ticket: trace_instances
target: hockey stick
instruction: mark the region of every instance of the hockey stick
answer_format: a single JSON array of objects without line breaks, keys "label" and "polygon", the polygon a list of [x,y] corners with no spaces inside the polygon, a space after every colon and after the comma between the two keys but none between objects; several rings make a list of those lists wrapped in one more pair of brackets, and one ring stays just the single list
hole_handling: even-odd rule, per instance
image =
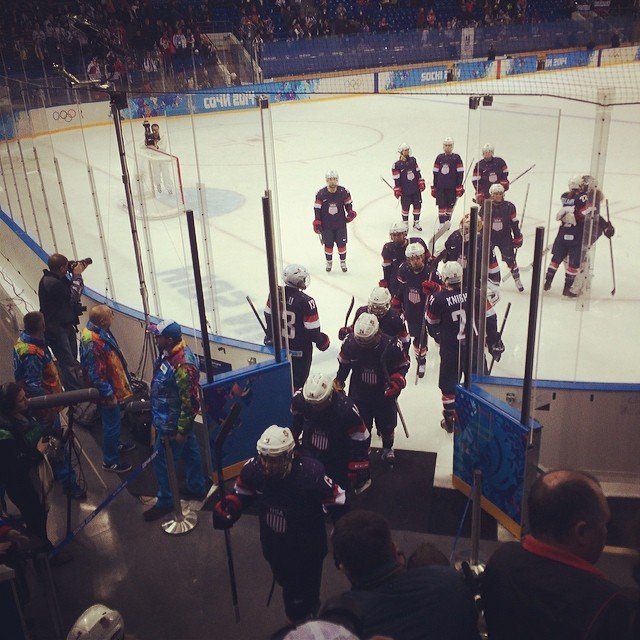
[{"label": "hockey stick", "polygon": [[[612,243],[612,238],[609,236],[610,250],[611,266],[613,282],[613,288],[610,295],[614,296],[616,292],[616,282],[614,261]],[[607,221],[610,226],[610,222],[609,205],[608,199],[605,200],[606,205]]]},{"label": "hockey stick", "polygon": [[[222,450],[228,435],[235,424],[240,413],[241,407],[240,403],[237,402],[233,404],[229,413],[222,424],[214,445],[215,454],[218,479],[218,489],[223,507],[226,508],[226,501],[224,485],[224,476],[222,462]],[[225,528],[224,532],[229,576],[231,591],[236,623],[240,622],[240,613],[239,609],[237,588],[232,551],[230,530]]]},{"label": "hockey stick", "polygon": [[246,299],[252,310],[256,318],[265,334],[266,337],[268,337],[267,329],[264,323],[260,317],[250,297],[247,294]]},{"label": "hockey stick", "polygon": [[[388,349],[391,345],[391,341],[389,341],[382,353],[381,360],[381,364],[385,380],[389,385],[390,381],[390,377],[386,363],[386,356]],[[399,405],[397,397],[395,397],[394,402],[396,407],[397,413],[400,419],[407,439],[409,438],[409,434],[405,419]]]},{"label": "hockey stick", "polygon": [[[505,311],[505,314],[502,321],[499,333],[499,341],[502,340],[502,337],[511,306],[512,302],[509,302]],[[490,375],[494,366],[495,358],[493,355],[488,371],[489,376]]]},{"label": "hockey stick", "polygon": [[[425,299],[425,303],[423,309],[423,315],[421,325],[421,331],[420,338],[418,346],[418,358],[419,360],[423,346],[427,347],[428,340],[426,333],[426,321],[427,309],[431,296],[427,295]],[[419,361],[416,368],[416,372],[414,386],[417,386],[419,378]],[[426,359],[426,353],[425,356]]]},{"label": "hockey stick", "polygon": [[384,183],[385,183],[393,192],[394,188],[383,176],[380,176]]},{"label": "hockey stick", "polygon": [[515,178],[509,182],[509,186],[513,185],[516,181],[522,177],[534,168],[535,168],[536,164],[535,163],[521,173]]},{"label": "hockey stick", "polygon": [[451,221],[449,220],[444,223],[442,227],[435,232],[427,244],[431,254],[433,255],[435,250],[435,245],[436,241],[446,233],[451,227]]},{"label": "hockey stick", "polygon": [[352,295],[350,304],[348,308],[347,314],[346,314],[344,326],[348,328],[348,323],[349,317],[353,309],[355,300],[353,296]]},{"label": "hockey stick", "polygon": [[471,162],[468,164],[467,169],[464,176],[462,186],[464,187],[471,168],[474,164],[474,162],[475,158],[472,158]]},{"label": "hockey stick", "polygon": [[[530,271],[533,267],[533,262],[519,269],[521,273]],[[548,245],[543,251],[541,255],[541,257],[545,256],[551,249],[553,245]],[[510,276],[505,276],[506,280]]]},{"label": "hockey stick", "polygon": [[[521,234],[522,230],[526,212],[530,183],[527,183],[527,185],[523,207],[522,212],[522,216],[520,226]],[[512,271],[508,271],[510,272],[502,278],[502,282],[506,282],[508,280],[512,277]],[[517,256],[518,248],[516,248],[514,252],[514,264]]]}]

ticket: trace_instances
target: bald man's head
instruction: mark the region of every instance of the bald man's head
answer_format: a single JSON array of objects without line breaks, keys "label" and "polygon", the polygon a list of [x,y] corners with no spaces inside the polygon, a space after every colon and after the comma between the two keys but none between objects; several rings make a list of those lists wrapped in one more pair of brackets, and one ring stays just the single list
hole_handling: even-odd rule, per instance
[{"label": "bald man's head", "polygon": [[598,481],[587,473],[570,470],[557,470],[548,473],[537,479],[532,486],[528,498],[528,513],[531,533],[537,538],[567,548],[577,555],[591,562],[595,562],[600,555],[606,539],[606,524],[610,517],[610,512],[604,495]]}]

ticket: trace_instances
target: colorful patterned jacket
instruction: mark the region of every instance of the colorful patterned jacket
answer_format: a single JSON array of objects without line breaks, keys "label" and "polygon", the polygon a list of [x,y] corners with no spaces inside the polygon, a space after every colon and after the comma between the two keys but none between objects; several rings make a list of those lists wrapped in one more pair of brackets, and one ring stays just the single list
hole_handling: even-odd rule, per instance
[{"label": "colorful patterned jacket", "polygon": [[81,333],[80,348],[80,359],[88,385],[95,387],[99,391],[101,398],[105,399],[114,395],[120,403],[132,395],[127,364],[114,336],[110,331],[101,328],[89,321]]},{"label": "colorful patterned jacket", "polygon": [[[13,357],[14,376],[17,383],[22,387],[29,398],[63,392],[58,371],[51,354],[50,350],[43,339],[36,338],[23,331],[20,335],[18,340],[14,346]],[[33,412],[43,425],[51,425],[55,420],[62,407],[52,407],[54,408]]]},{"label": "colorful patterned jacket", "polygon": [[173,435],[176,431],[182,434],[186,434],[192,429],[194,420],[199,408],[199,369],[197,359],[189,347],[181,340],[169,353],[163,352],[155,363],[150,395],[152,416],[152,423],[161,435]]}]

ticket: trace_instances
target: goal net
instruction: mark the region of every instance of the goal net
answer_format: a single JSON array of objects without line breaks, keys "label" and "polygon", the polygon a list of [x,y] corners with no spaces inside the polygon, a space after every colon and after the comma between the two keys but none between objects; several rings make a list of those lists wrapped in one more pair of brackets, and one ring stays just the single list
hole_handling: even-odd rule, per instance
[{"label": "goal net", "polygon": [[176,216],[185,211],[183,184],[179,157],[151,147],[144,146],[136,150],[135,157],[135,171],[131,173],[136,177],[132,181],[132,191],[137,215],[145,213],[151,218],[164,218]]}]

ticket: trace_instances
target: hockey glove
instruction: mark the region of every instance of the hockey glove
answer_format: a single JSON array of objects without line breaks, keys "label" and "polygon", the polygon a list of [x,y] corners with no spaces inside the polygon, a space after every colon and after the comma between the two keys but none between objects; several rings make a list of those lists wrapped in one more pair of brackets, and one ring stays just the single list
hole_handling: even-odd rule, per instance
[{"label": "hockey glove", "polygon": [[509,189],[510,183],[508,179],[503,179],[505,180],[500,181],[500,183],[503,187],[506,192]]},{"label": "hockey glove", "polygon": [[518,248],[522,247],[523,241],[523,237],[524,236],[521,235],[514,237],[512,241],[513,247]]},{"label": "hockey glove", "polygon": [[347,213],[345,217],[346,218],[346,222],[349,223],[354,220],[357,216],[357,212],[353,209]]},{"label": "hockey glove", "polygon": [[455,191],[457,199],[463,196],[465,191],[463,186],[461,185],[457,185]]},{"label": "hockey glove", "polygon": [[441,286],[437,283],[431,280],[425,280],[422,284],[423,293],[428,296],[436,293],[441,290]]},{"label": "hockey glove", "polygon": [[343,341],[351,331],[352,330],[348,327],[342,327],[339,329],[338,336],[339,340]]},{"label": "hockey glove", "polygon": [[400,310],[402,306],[401,300],[395,296],[394,296],[391,301],[391,306],[393,309]]},{"label": "hockey glove", "polygon": [[419,178],[418,184],[420,192],[422,192],[425,190],[426,186],[425,180],[422,177],[420,180]]},{"label": "hockey glove", "polygon": [[267,346],[273,346],[273,342],[271,338],[267,336],[265,336],[263,340],[264,345]]},{"label": "hockey glove", "polygon": [[562,218],[562,221],[565,226],[576,226],[576,219],[574,213],[565,213]]},{"label": "hockey glove", "polygon": [[379,287],[386,288],[388,289],[388,283],[385,279],[381,279],[378,284]]},{"label": "hockey glove", "polygon": [[324,333],[321,333],[319,339],[316,343],[317,348],[321,351],[325,351],[329,348],[330,344],[330,340],[328,335]]},{"label": "hockey glove", "polygon": [[320,234],[322,231],[322,224],[321,220],[317,219],[316,218],[313,222],[313,228],[315,233]]},{"label": "hockey glove", "polygon": [[364,460],[360,461],[352,461],[348,463],[348,477],[351,488],[357,492],[358,488],[362,487],[370,479],[369,460]]},{"label": "hockey glove", "polygon": [[607,222],[603,229],[603,233],[607,238],[611,238],[613,237],[615,233],[615,229],[611,223]]},{"label": "hockey glove", "polygon": [[397,199],[401,197],[402,195],[402,188],[400,187],[394,187],[393,190],[394,195]]},{"label": "hockey glove", "polygon": [[489,350],[492,356],[496,362],[499,362],[504,351],[505,351],[505,346],[500,338],[494,345],[489,345]]},{"label": "hockey glove", "polygon": [[435,186],[431,186],[431,196],[434,198],[436,198],[437,193],[436,188]]},{"label": "hockey glove", "polygon": [[241,515],[242,507],[239,498],[235,495],[229,495],[224,498],[225,506],[221,500],[214,504],[212,515],[214,528],[222,530],[231,528]]},{"label": "hockey glove", "polygon": [[332,385],[335,392],[343,392],[344,390],[344,381],[343,381],[336,377],[333,381]]},{"label": "hockey glove", "polygon": [[399,373],[395,373],[390,376],[389,381],[386,387],[384,395],[388,398],[395,398],[399,395],[402,390],[406,385],[406,381],[404,376]]}]

